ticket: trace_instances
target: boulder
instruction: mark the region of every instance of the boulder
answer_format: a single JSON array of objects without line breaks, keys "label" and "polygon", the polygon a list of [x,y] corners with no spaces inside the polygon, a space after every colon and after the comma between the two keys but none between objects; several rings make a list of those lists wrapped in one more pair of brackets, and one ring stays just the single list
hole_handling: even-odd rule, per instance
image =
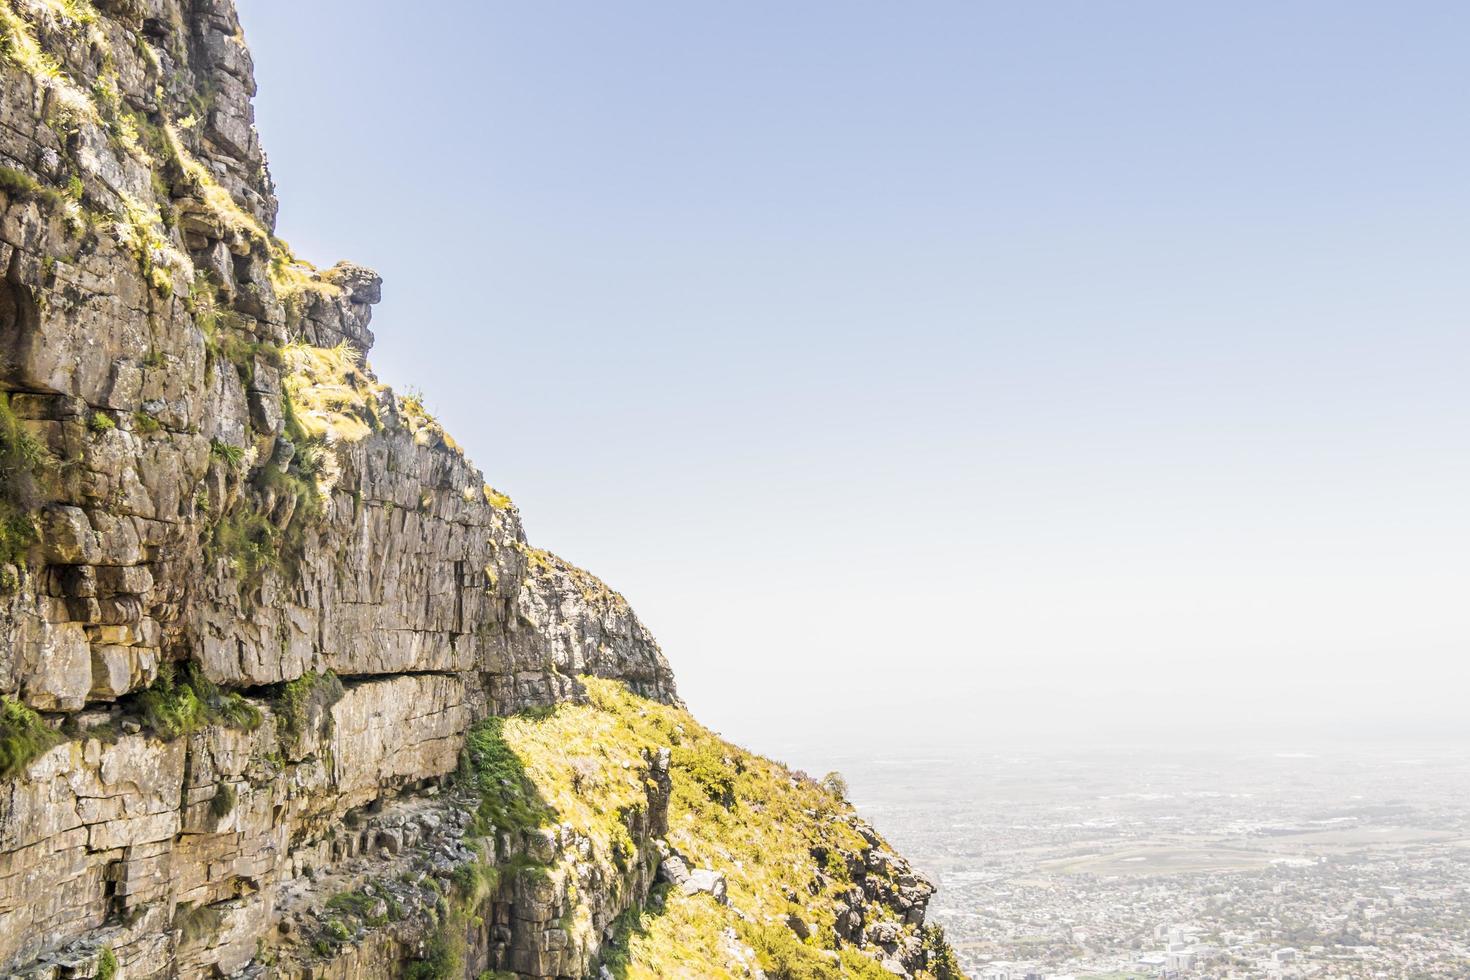
[{"label": "boulder", "polygon": [[683,886],[690,878],[690,873],[686,863],[677,854],[664,858],[660,863],[658,869],[658,880],[677,886]]},{"label": "boulder", "polygon": [[725,874],[710,869],[695,869],[681,887],[685,894],[707,893],[718,903],[723,905],[728,903]]}]

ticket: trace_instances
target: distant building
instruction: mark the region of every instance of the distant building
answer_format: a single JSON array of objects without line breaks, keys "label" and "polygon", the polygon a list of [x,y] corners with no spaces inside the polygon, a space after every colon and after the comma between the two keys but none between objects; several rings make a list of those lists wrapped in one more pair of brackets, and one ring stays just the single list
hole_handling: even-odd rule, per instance
[{"label": "distant building", "polygon": [[1169,951],[1166,958],[1166,969],[1170,971],[1181,971],[1194,969],[1197,959],[1196,954],[1191,950],[1183,949]]},{"label": "distant building", "polygon": [[982,969],[978,976],[978,980],[1017,980],[1013,974],[1012,963],[991,963]]},{"label": "distant building", "polygon": [[976,980],[1047,980],[1040,970],[1029,964],[1009,962],[993,962],[983,967]]}]

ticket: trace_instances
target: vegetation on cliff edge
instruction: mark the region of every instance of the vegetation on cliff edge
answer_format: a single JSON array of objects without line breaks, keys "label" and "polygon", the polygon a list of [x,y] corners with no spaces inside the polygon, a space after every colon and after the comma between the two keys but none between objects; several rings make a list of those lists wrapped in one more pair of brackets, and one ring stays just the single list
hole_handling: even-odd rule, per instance
[{"label": "vegetation on cliff edge", "polygon": [[[721,740],[683,710],[635,696],[617,682],[584,677],[589,701],[484,722],[470,735],[461,772],[481,794],[480,828],[567,824],[590,837],[600,863],[627,861],[636,851],[627,831],[627,812],[646,805],[649,762],[662,747],[671,749],[668,843],[693,866],[714,868],[726,876],[730,905],[660,885],[645,908],[631,910],[620,922],[617,938],[604,949],[607,966],[616,977],[643,980],[666,976],[734,977],[727,936],[730,929],[753,950],[763,970],[774,980],[823,980],[840,977],[890,978],[877,962],[840,940],[834,927],[838,907],[851,887],[844,856],[861,856],[871,847],[854,827],[852,807],[813,780]],[[926,938],[934,965],[948,970],[943,937],[932,930]],[[801,921],[804,940],[789,923]],[[940,972],[940,980],[960,975]]]},{"label": "vegetation on cliff edge", "polygon": [[8,696],[0,697],[0,779],[12,779],[21,774],[29,763],[58,742],[59,736],[29,707]]},{"label": "vegetation on cliff edge", "polygon": [[[27,552],[36,539],[36,528],[33,516],[38,502],[38,482],[45,468],[51,461],[50,455],[24,428],[13,412],[8,394],[0,392],[0,564],[25,565]],[[0,582],[0,591],[11,591],[16,582]]]},{"label": "vegetation on cliff edge", "polygon": [[170,739],[189,734],[210,724],[217,723],[245,730],[253,730],[262,722],[261,712],[237,691],[224,691],[208,679],[194,663],[188,663],[180,670],[171,662],[165,662],[160,669],[158,677],[152,685],[137,696],[145,726],[160,737]]}]

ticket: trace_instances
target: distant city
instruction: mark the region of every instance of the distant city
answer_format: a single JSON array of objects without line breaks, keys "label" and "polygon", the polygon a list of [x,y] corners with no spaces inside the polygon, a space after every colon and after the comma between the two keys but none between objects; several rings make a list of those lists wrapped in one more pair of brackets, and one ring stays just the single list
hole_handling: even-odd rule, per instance
[{"label": "distant city", "polygon": [[1283,751],[1178,758],[1124,753],[1060,756],[850,760],[843,765],[857,800],[896,845],[941,886],[933,907],[973,980],[1128,980],[1132,978],[1470,978],[1470,754],[1382,754],[1370,758]]}]

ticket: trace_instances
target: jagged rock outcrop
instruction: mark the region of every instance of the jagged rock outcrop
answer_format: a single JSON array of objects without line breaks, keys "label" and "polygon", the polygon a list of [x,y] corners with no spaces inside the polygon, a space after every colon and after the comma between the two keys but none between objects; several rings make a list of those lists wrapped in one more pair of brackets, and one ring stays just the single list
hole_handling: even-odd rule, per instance
[{"label": "jagged rock outcrop", "polygon": [[[417,399],[382,386],[366,364],[381,279],[358,265],[312,268],[272,235],[277,203],[252,120],[253,73],[231,0],[0,0],[0,696],[0,969],[38,977],[393,976],[412,958],[467,977],[492,968],[538,977],[591,975],[616,919],[648,897],[668,831],[669,757],[651,749],[626,770],[640,795],[622,803],[614,845],[570,824],[507,827],[471,814],[481,799],[466,787],[466,749],[487,719],[584,699],[583,676],[616,680],[652,704],[678,705],[675,683],[657,643],[619,595],[585,572],[528,544],[516,507],[485,480]],[[861,946],[863,904],[904,898],[854,893],[842,936]],[[430,946],[455,938],[451,969]]]},{"label": "jagged rock outcrop", "polygon": [[585,674],[621,680],[639,695],[663,701],[676,700],[672,677],[664,661],[650,652],[659,649],[652,635],[632,611],[625,599],[591,574],[544,550],[528,549],[526,571],[521,581],[509,627],[503,632],[500,647],[507,670],[500,677],[516,679],[513,686],[492,678],[492,698],[497,708],[535,703],[550,703],[566,695],[548,682],[541,667],[549,659],[570,676]]},{"label": "jagged rock outcrop", "polygon": [[7,581],[23,577],[0,609],[12,641],[0,657],[0,685],[39,709],[71,711],[148,686],[165,661],[194,658],[215,683],[247,688],[286,681],[312,670],[357,676],[415,671],[481,672],[491,678],[502,709],[567,696],[566,676],[605,659],[552,630],[516,630],[534,609],[607,628],[610,658],[638,673],[648,691],[673,692],[666,665],[645,630],[577,575],[589,609],[569,610],[559,583],[526,572],[532,558],[515,508],[493,491],[421,405],[380,386],[364,366],[380,281],[371,271],[345,264],[317,273],[269,235],[276,204],[252,125],[250,62],[230,3],[68,4],[11,0],[3,23],[8,51],[0,116],[0,167],[4,168],[0,342],[7,355],[0,380],[20,429],[48,455],[15,491],[38,517],[33,542],[8,550]]}]

